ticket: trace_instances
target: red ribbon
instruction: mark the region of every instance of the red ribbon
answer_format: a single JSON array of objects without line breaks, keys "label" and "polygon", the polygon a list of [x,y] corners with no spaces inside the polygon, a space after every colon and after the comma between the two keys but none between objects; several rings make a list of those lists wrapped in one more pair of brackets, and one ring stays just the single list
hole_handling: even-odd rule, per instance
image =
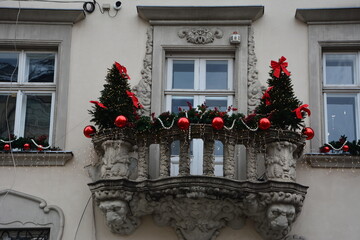
[{"label": "red ribbon", "polygon": [[105,109],[108,109],[105,105],[97,101],[90,101],[90,103],[96,104],[98,106]]},{"label": "red ribbon", "polygon": [[138,99],[135,95],[135,94],[127,90],[126,91],[126,92],[129,98],[130,97],[132,100],[133,104],[135,108],[143,108],[143,106],[139,103]]},{"label": "red ribbon", "polygon": [[284,61],[287,59],[283,56],[279,59],[279,62],[273,61],[271,61],[271,66],[274,71],[273,74],[275,77],[279,78],[281,70],[288,76],[290,76],[290,74],[286,68],[288,65],[288,63]]},{"label": "red ribbon", "polygon": [[303,119],[302,111],[305,111],[308,115],[309,117],[311,114],[311,112],[309,108],[308,110],[309,105],[307,104],[306,104],[299,106],[299,107],[292,111],[293,112],[295,112],[298,119]]},{"label": "red ribbon", "polygon": [[273,87],[269,87],[265,92],[262,98],[263,99],[265,100],[266,106],[271,105],[271,101],[269,100],[271,100],[269,92]]},{"label": "red ribbon", "polygon": [[123,66],[117,62],[115,62],[116,67],[121,75],[124,75],[124,77],[130,80],[130,78],[128,74],[127,75],[127,70],[125,66]]}]

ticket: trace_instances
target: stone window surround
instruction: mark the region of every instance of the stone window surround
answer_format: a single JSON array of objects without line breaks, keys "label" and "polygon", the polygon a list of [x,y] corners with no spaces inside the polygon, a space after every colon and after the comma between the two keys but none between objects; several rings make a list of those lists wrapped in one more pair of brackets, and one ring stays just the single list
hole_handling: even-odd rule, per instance
[{"label": "stone window surround", "polygon": [[[315,152],[325,143],[324,114],[323,104],[324,102],[322,91],[323,67],[323,63],[322,59],[324,51],[358,49],[360,48],[360,8],[328,8],[326,9],[297,9],[295,17],[308,25],[308,56],[309,78],[310,85],[309,94],[309,104],[314,113],[310,119],[310,126],[314,129],[316,138],[310,142],[311,150]],[[304,159],[313,167],[327,167],[350,168],[359,168],[360,164],[357,157],[348,155],[330,154],[307,154]],[[348,160],[351,164],[345,162]]]},{"label": "stone window surround", "polygon": [[[58,70],[56,78],[58,79],[56,89],[56,100],[54,120],[53,145],[63,149],[65,146],[65,138],[61,136],[66,132],[66,126],[68,99],[69,71],[70,67],[70,54],[72,25],[84,19],[85,15],[82,9],[45,9],[27,8],[21,9],[17,24],[16,22],[19,8],[0,8],[0,32],[2,33],[0,37],[0,49],[8,50],[14,49],[15,43],[18,48],[37,49],[49,49],[56,50],[58,55]],[[71,159],[73,153],[61,153],[46,155],[49,159],[43,161],[44,157],[39,157],[38,153],[29,152],[20,154],[16,153],[18,163],[23,166],[60,165],[64,165],[68,159]],[[3,152],[0,165],[7,165],[10,160],[9,154]],[[6,90],[8,86],[2,84],[0,90]],[[55,161],[51,161],[55,157]],[[60,162],[56,161],[62,159]]]},{"label": "stone window surround", "polygon": [[[62,210],[56,206],[47,205],[46,201],[40,198],[10,189],[0,190],[0,196],[2,207],[2,211],[0,217],[0,227],[5,229],[14,228],[18,229],[25,228],[50,228],[50,239],[57,240],[61,240],[62,238],[64,226],[64,215]],[[14,215],[14,209],[18,210],[21,214]]]},{"label": "stone window surround", "polygon": [[[201,55],[212,54],[225,54],[234,56],[234,66],[233,73],[235,97],[233,103],[241,112],[247,112],[249,108],[249,95],[261,94],[261,90],[252,90],[261,86],[257,84],[257,76],[256,71],[251,72],[251,69],[255,68],[256,60],[253,49],[250,45],[251,40],[253,45],[253,35],[251,27],[251,23],[261,17],[264,12],[264,6],[137,6],[138,15],[151,25],[150,37],[148,36],[152,41],[151,50],[151,60],[152,66],[151,79],[154,79],[147,88],[151,90],[151,100],[149,108],[157,115],[166,110],[164,96],[166,69],[166,57],[170,54],[197,54]],[[205,39],[205,44],[200,44],[193,39],[186,39],[183,35],[189,32],[200,32],[203,30],[214,33],[214,38],[210,40]],[[150,166],[150,175],[155,176],[159,176],[159,162],[152,158],[158,155],[155,147],[153,152],[150,156],[150,162],[156,166]],[[235,31],[239,33],[241,37],[241,43],[237,45],[230,44],[229,39],[230,35]],[[246,174],[239,169],[245,169],[245,166],[238,166],[238,173],[239,177]],[[147,76],[145,80],[140,81],[139,85],[144,84],[141,82],[149,81]],[[254,78],[254,75],[256,79],[251,82],[248,78]],[[254,56],[251,58],[248,53],[252,52]],[[245,153],[241,153],[243,159]],[[254,98],[259,99],[260,95]],[[250,77],[251,73],[256,72]]]}]

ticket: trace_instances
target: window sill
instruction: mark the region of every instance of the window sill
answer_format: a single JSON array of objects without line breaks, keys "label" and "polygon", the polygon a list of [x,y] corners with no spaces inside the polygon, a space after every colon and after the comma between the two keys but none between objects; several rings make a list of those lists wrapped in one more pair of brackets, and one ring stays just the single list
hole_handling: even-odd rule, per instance
[{"label": "window sill", "polygon": [[360,156],[356,156],[345,154],[329,154],[315,153],[311,153],[309,154],[305,154],[304,157],[304,161],[306,161],[311,167],[316,168],[360,168]]},{"label": "window sill", "polygon": [[14,166],[14,161],[13,163],[12,154],[14,157],[15,165],[18,166],[34,167],[43,166],[64,166],[68,161],[72,159],[73,155],[72,151],[46,151],[40,152],[36,151],[24,152],[18,152],[14,151],[13,154],[6,152],[0,152],[0,166]]}]

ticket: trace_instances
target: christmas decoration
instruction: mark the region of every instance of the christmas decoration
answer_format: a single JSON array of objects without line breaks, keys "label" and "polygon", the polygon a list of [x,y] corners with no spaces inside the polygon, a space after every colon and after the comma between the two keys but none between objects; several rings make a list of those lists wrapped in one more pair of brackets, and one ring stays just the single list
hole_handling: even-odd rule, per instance
[{"label": "christmas decoration", "polygon": [[178,127],[182,130],[187,130],[189,128],[190,124],[190,123],[189,119],[185,117],[181,117],[181,119],[180,117],[177,123]]},{"label": "christmas decoration", "polygon": [[294,110],[292,111],[295,112],[298,119],[302,119],[304,118],[303,115],[303,111],[305,111],[308,115],[309,116],[311,115],[311,111],[308,108],[309,105],[307,104],[303,104],[305,105],[302,105]]},{"label": "christmas decoration", "polygon": [[307,105],[303,105],[302,102],[297,99],[294,93],[290,77],[290,74],[286,68],[288,64],[284,61],[287,59],[282,56],[278,62],[272,61],[271,66],[270,77],[267,82],[269,86],[256,109],[255,110],[257,120],[266,117],[271,121],[272,128],[287,130],[289,129],[293,131],[302,129],[304,127],[302,113],[304,111],[310,114],[310,111],[307,107]]},{"label": "christmas decoration", "polygon": [[223,118],[219,117],[215,117],[212,121],[212,127],[217,130],[219,130],[223,129],[224,125],[224,121]]},{"label": "christmas decoration", "polygon": [[10,151],[10,144],[5,144],[3,150],[6,151]]},{"label": "christmas decoration", "polygon": [[85,136],[85,137],[90,138],[91,138],[92,135],[96,133],[96,130],[94,126],[89,125],[85,127],[83,131],[83,132]]},{"label": "christmas decoration", "polygon": [[331,147],[325,146],[321,148],[320,151],[322,153],[326,153],[330,152],[331,149],[329,148]]},{"label": "christmas decoration", "polygon": [[[94,105],[92,109],[88,112],[92,115],[91,121],[95,123],[99,128],[101,130],[106,128],[110,128],[114,127],[114,121],[120,114],[127,118],[128,125],[137,126],[136,121],[140,119],[140,117],[137,112],[141,105],[136,97],[134,93],[131,92],[130,86],[128,82],[130,78],[127,73],[127,68],[116,62],[115,62],[109,70],[106,76],[106,82],[99,98],[98,101],[91,101]],[[144,121],[142,121],[142,128],[143,126]]]},{"label": "christmas decoration", "polygon": [[117,117],[116,118],[114,124],[118,127],[122,128],[126,126],[127,124],[127,118],[125,116],[121,115]]},{"label": "christmas decoration", "polygon": [[314,132],[312,128],[308,127],[307,127],[303,129],[302,134],[306,136],[307,136],[306,139],[307,140],[311,140],[314,136]]},{"label": "christmas decoration", "polygon": [[25,151],[30,150],[30,144],[29,143],[25,143],[23,146],[23,148]]},{"label": "christmas decoration", "polygon": [[286,61],[286,59],[283,55],[279,60],[279,62],[273,61],[271,61],[271,66],[274,72],[273,71],[273,75],[278,79],[282,70],[287,76],[290,76],[290,74],[287,69],[288,63],[284,61]]},{"label": "christmas decoration", "polygon": [[45,148],[41,145],[38,145],[37,148],[38,151],[43,151],[44,149]]},{"label": "christmas decoration", "polygon": [[267,118],[263,118],[259,120],[259,127],[261,130],[265,130],[269,128],[270,128],[271,124],[270,120]]},{"label": "christmas decoration", "polygon": [[342,149],[344,152],[348,152],[349,150],[349,146],[348,145],[344,145],[342,148]]}]

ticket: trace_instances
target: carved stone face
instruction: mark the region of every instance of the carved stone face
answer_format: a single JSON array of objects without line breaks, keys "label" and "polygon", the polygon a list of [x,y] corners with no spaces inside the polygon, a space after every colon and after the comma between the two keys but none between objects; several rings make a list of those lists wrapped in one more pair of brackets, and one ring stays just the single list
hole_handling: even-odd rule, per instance
[{"label": "carved stone face", "polygon": [[126,202],[118,200],[113,200],[115,201],[105,201],[100,203],[99,207],[104,213],[106,217],[107,223],[107,224],[113,226],[111,227],[116,227],[124,224],[127,217],[127,214],[129,210]]},{"label": "carved stone face", "polygon": [[287,204],[273,204],[268,208],[267,213],[267,218],[269,226],[272,230],[276,230],[279,231],[284,230],[291,226],[295,218],[295,208],[293,205]]}]

